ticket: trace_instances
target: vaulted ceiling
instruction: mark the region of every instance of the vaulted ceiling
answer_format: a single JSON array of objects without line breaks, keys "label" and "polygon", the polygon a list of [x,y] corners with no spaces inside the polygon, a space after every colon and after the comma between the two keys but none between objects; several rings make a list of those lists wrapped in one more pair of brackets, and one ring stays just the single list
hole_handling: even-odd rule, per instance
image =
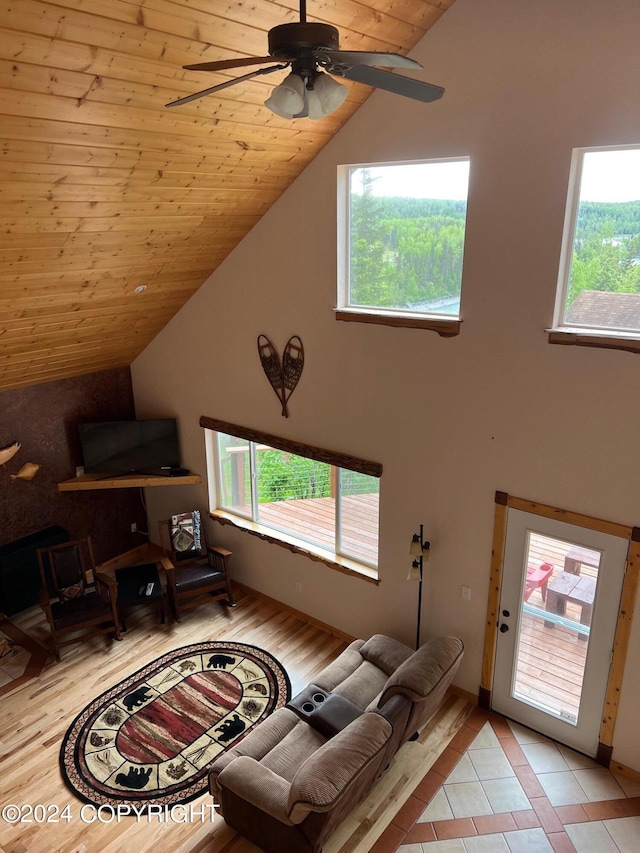
[{"label": "vaulted ceiling", "polygon": [[[214,74],[182,70],[183,64],[266,54],[268,29],[300,19],[295,0],[0,0],[0,391],[130,364],[370,94],[368,87],[351,83],[347,100],[337,112],[321,120],[282,120],[262,105],[280,76],[257,78],[180,107],[166,109],[167,102],[247,72],[242,69]],[[340,48],[407,53],[455,0],[308,0],[307,20],[331,23],[340,30]]]}]

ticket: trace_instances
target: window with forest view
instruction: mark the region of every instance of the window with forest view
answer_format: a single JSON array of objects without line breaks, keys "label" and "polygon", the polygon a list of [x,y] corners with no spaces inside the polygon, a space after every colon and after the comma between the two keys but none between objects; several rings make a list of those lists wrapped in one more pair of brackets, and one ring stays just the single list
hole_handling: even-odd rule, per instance
[{"label": "window with forest view", "polygon": [[326,552],[329,557],[343,556],[373,568],[377,567],[378,555],[379,504],[379,478],[278,449],[242,438],[217,432],[217,507],[254,522],[281,533]]},{"label": "window with forest view", "polygon": [[556,328],[589,328],[603,333],[640,336],[640,146],[603,149],[575,150],[572,166],[556,312]]},{"label": "window with forest view", "polygon": [[459,319],[469,171],[469,158],[454,159],[402,164],[376,164],[340,167],[339,177],[344,225],[339,236],[341,264],[338,307],[424,315],[444,318]]}]

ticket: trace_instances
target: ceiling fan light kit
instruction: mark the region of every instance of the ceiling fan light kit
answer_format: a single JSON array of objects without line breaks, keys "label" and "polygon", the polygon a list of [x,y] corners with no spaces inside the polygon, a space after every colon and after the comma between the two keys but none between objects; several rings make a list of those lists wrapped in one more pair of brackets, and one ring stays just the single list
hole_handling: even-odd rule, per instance
[{"label": "ceiling fan light kit", "polygon": [[245,57],[234,60],[223,60],[184,66],[185,70],[219,71],[252,65],[270,65],[169,103],[168,107],[178,106],[258,76],[289,67],[290,73],[273,91],[264,103],[276,115],[288,119],[305,117],[320,119],[338,109],[346,98],[349,89],[323,72],[424,102],[440,99],[445,91],[442,87],[386,71],[379,67],[421,69],[420,63],[399,54],[367,51],[340,51],[338,30],[329,24],[306,22],[306,0],[300,0],[300,21],[276,26],[268,32],[268,56]]},{"label": "ceiling fan light kit", "polygon": [[284,118],[289,119],[306,116],[313,120],[320,119],[338,109],[344,101],[348,93],[347,87],[341,84],[322,72],[316,72],[306,79],[292,71],[279,85],[275,87],[271,95],[264,103],[272,112]]},{"label": "ceiling fan light kit", "polygon": [[303,79],[294,73],[289,73],[285,79],[277,86],[273,90],[270,97],[263,103],[274,113],[284,118],[292,119],[293,116],[302,112],[305,105],[305,83]]},{"label": "ceiling fan light kit", "polygon": [[[348,93],[348,87],[341,84],[325,73],[319,72],[316,77],[313,83],[313,89],[307,91],[309,114],[310,118],[320,118],[333,112],[339,108],[344,102]],[[317,107],[314,105],[317,101]]]}]

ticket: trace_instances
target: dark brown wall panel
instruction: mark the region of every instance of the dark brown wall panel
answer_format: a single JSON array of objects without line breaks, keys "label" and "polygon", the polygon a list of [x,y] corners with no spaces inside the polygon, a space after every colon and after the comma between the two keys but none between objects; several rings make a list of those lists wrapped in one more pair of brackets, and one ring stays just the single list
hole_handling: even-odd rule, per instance
[{"label": "dark brown wall panel", "polygon": [[[136,522],[140,530],[146,530],[146,517],[139,488],[71,493],[58,493],[57,482],[74,477],[82,461],[77,424],[84,422],[136,418],[129,368],[119,368],[36,386],[0,392],[0,448],[16,440],[21,442],[21,449],[8,463],[0,466],[0,546],[53,524],[67,528],[73,539],[91,534],[97,560],[101,562],[144,543],[145,537],[130,532],[131,523]],[[28,461],[42,466],[32,481],[11,480],[9,475],[17,472]]]}]

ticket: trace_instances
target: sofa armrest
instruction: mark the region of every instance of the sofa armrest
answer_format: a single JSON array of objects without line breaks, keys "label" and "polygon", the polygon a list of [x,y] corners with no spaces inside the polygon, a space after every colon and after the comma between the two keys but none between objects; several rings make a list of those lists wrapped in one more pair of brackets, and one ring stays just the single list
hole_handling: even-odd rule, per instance
[{"label": "sofa armrest", "polygon": [[212,763],[209,774],[209,790],[216,799],[219,793],[218,777],[225,768],[240,757],[249,757],[258,762],[282,741],[285,737],[300,721],[296,714],[286,708],[280,708],[261,723],[235,746],[224,752]]},{"label": "sofa armrest", "polygon": [[396,694],[387,701],[382,706],[372,709],[372,712],[379,714],[389,721],[395,733],[399,731],[401,733],[404,731],[411,711],[412,702],[405,696],[401,694]]},{"label": "sofa armrest", "polygon": [[[311,812],[326,812],[335,808],[345,796],[355,796],[351,790],[367,790],[376,777],[392,732],[392,725],[382,716],[375,713],[365,713],[327,742],[302,763],[291,782],[287,809],[290,820],[298,824]],[[358,802],[356,797],[352,805]]]},{"label": "sofa armrest", "polygon": [[239,756],[223,769],[218,776],[218,785],[222,792],[223,800],[226,790],[246,801],[277,820],[292,827],[293,823],[289,818],[287,811],[287,805],[290,789],[290,783],[254,759],[247,756]]},{"label": "sofa armrest", "polygon": [[463,654],[464,647],[462,641],[457,638],[444,636],[433,639],[422,646],[397,668],[387,681],[378,703],[379,708],[394,695],[401,694],[416,702],[423,700],[436,690],[441,683],[449,683],[456,671]]},{"label": "sofa armrest", "polygon": [[418,731],[430,719],[442,702],[446,692],[458,668],[464,649],[462,641],[454,637],[439,637],[428,642],[415,652],[388,680],[378,702],[378,708],[382,709],[393,698],[404,695],[410,703],[410,711],[405,730],[399,742],[403,743]]}]

